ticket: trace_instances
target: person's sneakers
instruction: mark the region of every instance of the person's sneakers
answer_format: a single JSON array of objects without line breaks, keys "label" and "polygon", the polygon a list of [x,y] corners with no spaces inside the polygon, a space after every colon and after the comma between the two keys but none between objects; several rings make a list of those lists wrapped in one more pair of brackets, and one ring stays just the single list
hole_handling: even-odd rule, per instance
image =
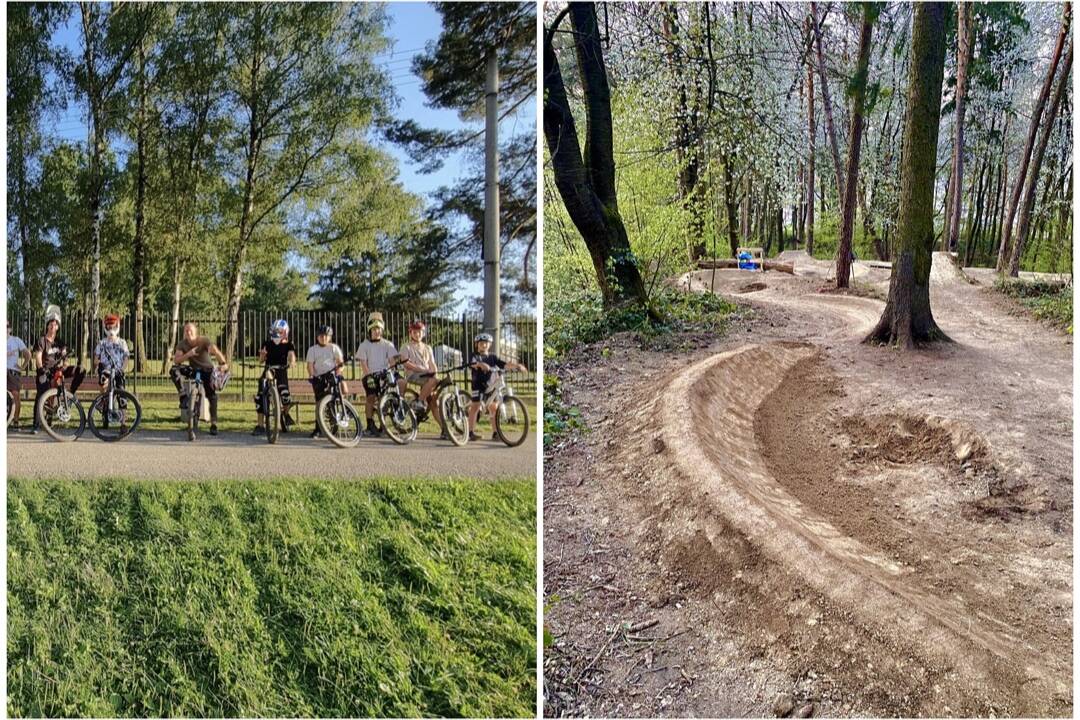
[{"label": "person's sneakers", "polygon": [[215,437],[218,433],[218,429],[216,424],[212,423],[210,427],[209,434]]},{"label": "person's sneakers", "polygon": [[252,436],[261,436],[266,434],[266,429],[261,426],[256,426],[252,432]]},{"label": "person's sneakers", "polygon": [[321,434],[318,428],[315,428],[311,433],[309,437],[313,439],[318,438],[322,435]]},{"label": "person's sneakers", "polygon": [[499,436],[497,431],[493,431],[491,437],[492,440],[500,440]]},{"label": "person's sneakers", "polygon": [[380,433],[375,424],[373,419],[368,419],[366,424],[366,428],[367,434],[374,436]]},{"label": "person's sneakers", "polygon": [[33,435],[37,435],[39,431],[39,427],[35,425],[30,428],[29,433]]},{"label": "person's sneakers", "polygon": [[443,429],[440,434],[440,440],[449,440],[451,439],[449,435],[445,429]]},{"label": "person's sneakers", "polygon": [[469,435],[469,440],[472,441],[478,441],[482,439],[480,435],[474,432],[470,432]]}]

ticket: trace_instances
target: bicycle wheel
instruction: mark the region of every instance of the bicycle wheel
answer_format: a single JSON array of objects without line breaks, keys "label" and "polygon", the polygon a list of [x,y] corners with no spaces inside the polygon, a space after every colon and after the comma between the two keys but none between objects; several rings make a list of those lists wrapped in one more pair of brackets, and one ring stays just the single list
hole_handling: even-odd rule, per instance
[{"label": "bicycle wheel", "polygon": [[267,441],[271,444],[275,444],[278,438],[281,426],[281,407],[280,396],[276,385],[268,383],[265,393],[264,408],[265,414],[264,418],[266,423],[266,435]]},{"label": "bicycle wheel", "polygon": [[451,441],[458,446],[463,446],[468,442],[469,434],[469,429],[467,413],[467,407],[462,405],[458,393],[453,391],[443,393],[440,399],[440,406],[446,431]]},{"label": "bicycle wheel", "polygon": [[133,394],[124,390],[117,390],[113,397],[113,409],[108,408],[109,395],[105,392],[97,396],[91,405],[88,420],[90,429],[96,437],[105,442],[119,441],[134,432],[141,420],[141,404]]},{"label": "bicycle wheel", "polygon": [[418,425],[414,411],[402,397],[395,392],[383,395],[379,402],[378,409],[379,419],[388,436],[397,444],[402,445],[407,444],[414,440],[417,434]]},{"label": "bicycle wheel", "polygon": [[6,426],[10,426],[14,418],[16,398],[11,391],[7,391],[6,421]]},{"label": "bicycle wheel", "polygon": [[317,423],[322,434],[337,446],[342,448],[355,447],[359,442],[361,435],[361,419],[359,414],[351,404],[343,398],[336,398],[331,394],[321,399],[316,408]]},{"label": "bicycle wheel", "polygon": [[73,441],[79,438],[85,429],[86,423],[86,413],[77,399],[70,391],[64,390],[65,402],[61,402],[58,388],[49,388],[39,397],[35,407],[35,412],[39,419],[39,423],[49,436],[58,441],[67,442]]},{"label": "bicycle wheel", "polygon": [[529,426],[529,419],[527,410],[523,402],[517,397],[510,396],[505,398],[498,404],[493,421],[497,435],[507,446],[514,447],[521,445],[528,436]]},{"label": "bicycle wheel", "polygon": [[198,385],[194,385],[189,393],[187,423],[187,436],[189,441],[194,441],[196,436],[201,413],[202,392]]}]

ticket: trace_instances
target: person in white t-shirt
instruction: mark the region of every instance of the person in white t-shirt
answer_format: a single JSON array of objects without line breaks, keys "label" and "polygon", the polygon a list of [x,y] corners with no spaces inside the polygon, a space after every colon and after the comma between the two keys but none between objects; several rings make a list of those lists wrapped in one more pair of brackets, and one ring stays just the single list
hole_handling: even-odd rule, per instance
[{"label": "person in white t-shirt", "polygon": [[17,426],[21,409],[21,376],[23,369],[20,365],[20,359],[25,361],[25,368],[29,368],[33,358],[27,346],[19,337],[11,335],[10,322],[7,322],[7,388],[14,398],[12,426]]},{"label": "person in white t-shirt", "polygon": [[384,323],[381,317],[372,317],[368,324],[368,339],[360,344],[354,356],[360,363],[362,372],[362,381],[365,391],[365,409],[367,432],[372,435],[379,433],[374,423],[374,415],[378,394],[374,374],[386,370],[397,357],[397,351],[393,343],[383,337]]},{"label": "person in white t-shirt", "polygon": [[126,341],[119,337],[120,325],[119,315],[111,314],[104,318],[105,337],[100,340],[94,351],[94,357],[97,363],[97,375],[104,390],[107,386],[108,378],[106,373],[109,369],[116,372],[116,386],[121,389],[125,387],[124,373],[131,354]]},{"label": "person in white t-shirt", "polygon": [[[339,369],[344,366],[344,356],[340,347],[332,342],[333,332],[331,326],[323,326],[318,329],[316,338],[317,343],[309,348],[306,355],[306,361],[309,379],[314,391],[316,403],[328,393],[327,380],[324,376],[333,373],[340,379]],[[311,435],[312,439],[318,437],[320,434],[317,424]],[[348,394],[348,388],[346,383],[342,380],[341,387],[343,394]]]}]

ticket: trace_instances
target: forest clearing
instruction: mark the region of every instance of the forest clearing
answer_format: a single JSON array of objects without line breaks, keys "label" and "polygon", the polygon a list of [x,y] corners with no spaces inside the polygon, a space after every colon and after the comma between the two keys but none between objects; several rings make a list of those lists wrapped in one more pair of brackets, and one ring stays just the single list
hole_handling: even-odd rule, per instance
[{"label": "forest clearing", "polygon": [[[1072,713],[1072,365],[1070,9],[1061,5],[887,4],[593,5],[574,2],[545,12],[546,245],[545,256],[545,707],[550,716],[1060,716]],[[716,267],[759,247],[770,271]],[[994,167],[997,209],[988,213],[983,166]],[[633,71],[651,59],[661,69],[645,80]],[[589,192],[606,224],[589,223]],[[573,174],[576,147],[586,175]]]}]

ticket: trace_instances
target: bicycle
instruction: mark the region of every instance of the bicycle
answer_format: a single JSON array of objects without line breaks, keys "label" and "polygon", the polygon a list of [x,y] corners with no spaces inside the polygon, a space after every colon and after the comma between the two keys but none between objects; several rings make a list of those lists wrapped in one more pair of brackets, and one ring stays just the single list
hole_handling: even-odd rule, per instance
[{"label": "bicycle", "polygon": [[271,444],[276,443],[281,430],[285,425],[285,414],[281,397],[277,384],[277,371],[287,371],[287,365],[267,365],[264,370],[259,382],[264,385],[260,403],[259,411],[264,417],[266,424],[266,439]]},{"label": "bicycle", "polygon": [[179,366],[178,371],[185,379],[183,386],[183,392],[187,399],[186,409],[182,405],[181,416],[186,425],[188,441],[195,440],[201,418],[202,402],[205,396],[205,389],[201,374],[197,369],[189,366]]},{"label": "bicycle", "polygon": [[35,415],[39,424],[49,436],[58,441],[69,442],[76,440],[82,435],[86,426],[86,413],[75,395],[64,387],[64,365],[69,352],[65,349],[60,352],[58,361],[49,378],[50,387],[40,394],[35,403]]},{"label": "bicycle", "polygon": [[[442,371],[444,376],[432,391],[435,395],[437,403],[443,418],[443,428],[447,436],[455,446],[463,446],[468,442],[469,432],[467,411],[469,400],[467,394],[457,386],[453,379],[453,372],[468,369],[469,365],[462,365]],[[403,396],[414,408],[418,425],[428,419],[429,413],[426,403],[420,403],[418,392],[408,388]],[[434,377],[437,373],[424,373],[419,376],[425,378]]]},{"label": "bicycle", "polygon": [[398,386],[399,375],[398,368],[404,364],[403,360],[395,363],[383,370],[370,374],[378,396],[377,410],[380,424],[392,441],[401,446],[413,441],[417,434],[419,422],[410,403],[401,393]]},{"label": "bicycle", "polygon": [[529,434],[529,418],[526,406],[520,398],[514,396],[512,389],[505,381],[505,370],[493,367],[493,373],[497,380],[489,390],[482,395],[480,413],[488,415],[488,406],[494,401],[497,405],[492,421],[495,433],[508,447],[515,447],[521,445]]},{"label": "bicycle", "polygon": [[334,444],[343,448],[356,447],[362,435],[361,418],[354,406],[345,398],[341,388],[342,380],[334,370],[320,376],[328,391],[316,404],[316,423],[320,432]]},{"label": "bicycle", "polygon": [[[11,426],[14,421],[19,399],[16,393],[8,389],[7,392],[6,418],[6,428]],[[8,370],[8,376],[9,380],[13,377],[21,382],[21,373],[18,371]]]},{"label": "bicycle", "polygon": [[122,370],[108,369],[101,374],[107,381],[107,388],[100,393],[90,405],[89,426],[94,435],[103,441],[110,442],[122,440],[136,430],[141,420],[142,411],[141,404],[133,393],[118,387],[123,378]]}]

